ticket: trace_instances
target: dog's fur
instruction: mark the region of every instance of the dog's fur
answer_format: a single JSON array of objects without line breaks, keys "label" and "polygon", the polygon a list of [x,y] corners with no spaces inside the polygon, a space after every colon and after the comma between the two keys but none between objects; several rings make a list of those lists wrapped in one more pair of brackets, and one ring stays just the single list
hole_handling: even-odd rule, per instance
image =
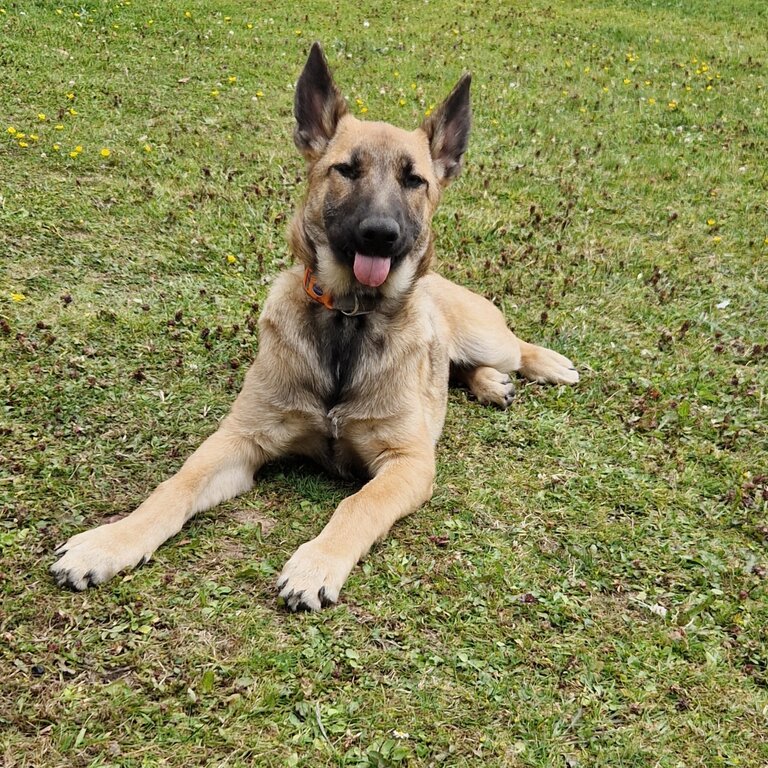
[{"label": "dog's fur", "polygon": [[[435,474],[435,447],[444,423],[450,370],[465,383],[481,402],[506,407],[512,395],[511,371],[537,382],[574,383],[579,377],[570,361],[556,352],[521,341],[506,327],[502,314],[487,300],[429,271],[433,248],[430,224],[442,191],[460,171],[470,128],[469,75],[463,77],[443,104],[414,132],[353,117],[334,83],[321,50],[315,43],[296,88],[294,141],[308,162],[308,192],[290,227],[290,247],[301,265],[285,271],[274,283],[260,319],[260,350],[230,413],[174,477],[163,483],[127,518],[75,535],[57,551],[62,557],[51,568],[58,583],[80,590],[106,581],[118,572],[144,562],[194,514],[252,488],[255,473],[266,462],[289,454],[309,456],[345,476],[361,474],[368,479],[359,491],[342,501],[321,533],[297,549],[279,576],[278,589],[290,609],[317,609],[335,601],[353,566],[391,526],[430,498]],[[319,291],[332,298],[336,308],[325,307],[305,291],[306,267]]]}]

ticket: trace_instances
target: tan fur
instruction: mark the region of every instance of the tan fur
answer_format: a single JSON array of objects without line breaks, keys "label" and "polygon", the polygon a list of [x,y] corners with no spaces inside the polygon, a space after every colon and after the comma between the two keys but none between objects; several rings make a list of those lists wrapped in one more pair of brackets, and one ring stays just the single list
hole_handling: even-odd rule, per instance
[{"label": "tan fur", "polygon": [[[231,410],[217,431],[190,457],[176,475],[159,486],[140,507],[123,520],[75,535],[59,550],[63,557],[51,567],[58,582],[80,589],[106,581],[120,571],[146,561],[163,541],[177,533],[192,515],[251,488],[255,472],[266,462],[287,455],[306,455],[342,472],[349,466],[362,466],[372,478],[356,493],[342,501],[318,536],[301,546],[285,565],[279,580],[280,593],[290,608],[316,609],[335,600],[352,568],[396,521],[429,500],[435,475],[435,447],[444,422],[450,364],[481,402],[507,407],[513,390],[508,374],[518,372],[532,381],[573,384],[579,378],[570,361],[556,352],[523,342],[508,329],[499,310],[483,298],[428,271],[432,250],[431,219],[448,179],[459,171],[461,155],[447,159],[436,145],[450,143],[450,124],[444,115],[412,132],[381,123],[363,122],[346,113],[333,86],[315,130],[302,133],[296,141],[309,161],[308,192],[291,225],[288,242],[301,265],[285,271],[275,282],[261,315],[259,353]],[[407,152],[427,187],[407,192],[407,205],[424,225],[409,254],[375,293],[377,310],[366,318],[359,356],[339,402],[327,402],[333,376],[315,342],[318,322],[328,319],[302,288],[304,266],[314,268],[318,284],[336,296],[360,289],[351,270],[333,258],[324,226],[323,208],[346,194],[347,181],[332,171],[334,164],[346,162],[353,151],[361,158],[366,194],[384,196],[398,192],[397,158]]]}]

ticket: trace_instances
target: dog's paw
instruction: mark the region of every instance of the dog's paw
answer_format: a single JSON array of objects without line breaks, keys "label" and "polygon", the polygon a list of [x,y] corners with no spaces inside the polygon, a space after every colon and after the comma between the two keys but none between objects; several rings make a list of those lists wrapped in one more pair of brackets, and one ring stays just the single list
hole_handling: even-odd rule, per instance
[{"label": "dog's paw", "polygon": [[337,602],[340,591],[354,564],[347,559],[330,553],[315,539],[300,546],[284,567],[277,582],[277,588],[287,607],[292,611],[316,611]]},{"label": "dog's paw", "polygon": [[525,378],[538,383],[563,384],[576,384],[579,380],[579,374],[570,359],[559,353],[543,347],[535,347],[533,354],[529,353],[524,357],[520,372]]},{"label": "dog's paw", "polygon": [[76,535],[56,549],[56,554],[61,557],[49,569],[57,584],[81,591],[105,582],[121,571],[142,564],[148,560],[151,554],[131,540],[122,521],[100,526]]},{"label": "dog's paw", "polygon": [[514,400],[515,385],[508,375],[489,367],[481,367],[474,372],[469,380],[469,385],[477,400],[484,405],[494,405],[502,409],[508,408]]}]

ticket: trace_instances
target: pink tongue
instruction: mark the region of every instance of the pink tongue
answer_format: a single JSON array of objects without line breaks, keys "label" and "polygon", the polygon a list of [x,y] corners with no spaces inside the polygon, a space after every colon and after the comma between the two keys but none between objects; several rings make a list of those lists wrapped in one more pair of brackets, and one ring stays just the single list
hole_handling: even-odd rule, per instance
[{"label": "pink tongue", "polygon": [[391,262],[390,258],[366,256],[356,252],[354,260],[354,272],[355,276],[360,283],[372,287],[376,287],[382,284],[386,279],[390,270]]}]

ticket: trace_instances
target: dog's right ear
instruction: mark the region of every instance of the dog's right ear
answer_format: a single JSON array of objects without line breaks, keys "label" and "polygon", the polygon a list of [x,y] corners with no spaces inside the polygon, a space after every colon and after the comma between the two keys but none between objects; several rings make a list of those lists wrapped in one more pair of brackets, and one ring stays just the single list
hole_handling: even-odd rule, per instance
[{"label": "dog's right ear", "polygon": [[334,83],[321,47],[316,41],[312,46],[307,61],[296,86],[294,105],[296,124],[294,131],[294,142],[308,161],[315,162],[324,152],[328,143],[334,134],[339,121],[347,112],[346,102]]}]

